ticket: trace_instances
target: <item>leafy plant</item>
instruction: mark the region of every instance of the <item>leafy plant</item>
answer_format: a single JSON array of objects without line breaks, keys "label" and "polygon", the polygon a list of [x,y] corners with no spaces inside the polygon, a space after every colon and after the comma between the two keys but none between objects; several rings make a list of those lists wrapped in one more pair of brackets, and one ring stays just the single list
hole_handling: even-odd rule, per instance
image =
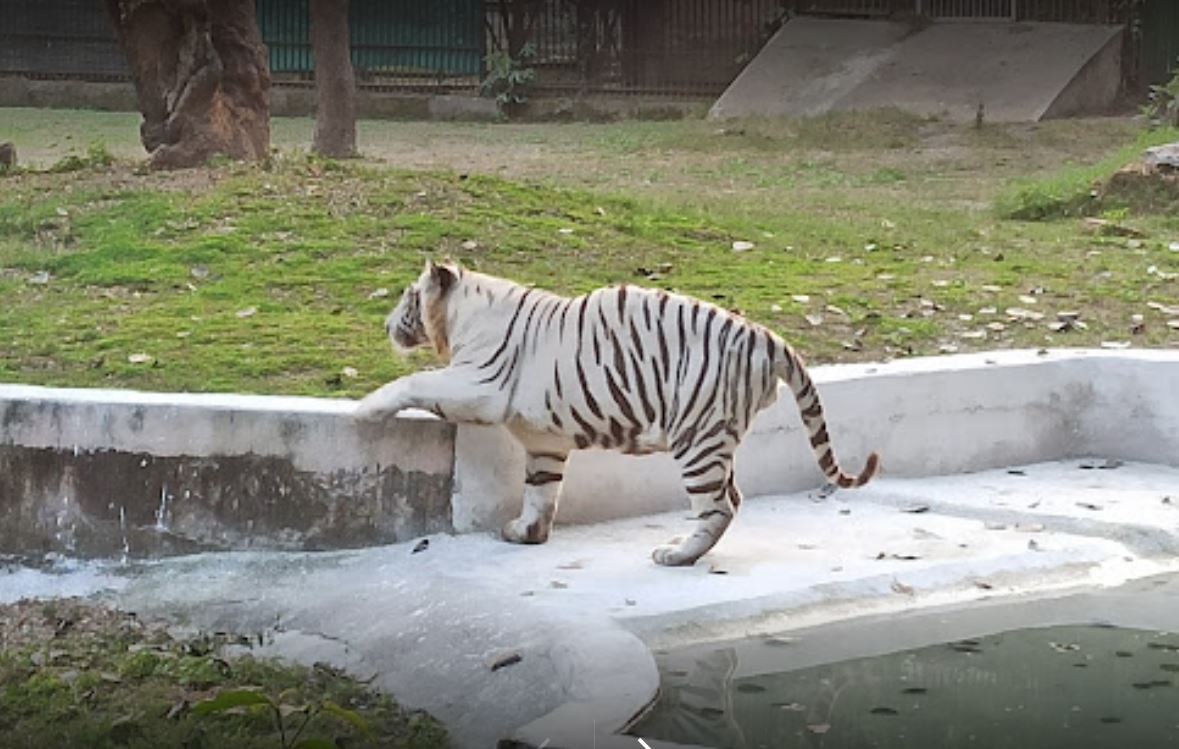
[{"label": "leafy plant", "polygon": [[1174,72],[1170,81],[1164,84],[1151,86],[1148,103],[1143,109],[1143,113],[1155,127],[1179,127],[1179,66]]},{"label": "leafy plant", "polygon": [[85,154],[70,153],[59,160],[49,167],[47,171],[53,173],[61,173],[79,171],[94,168],[104,168],[109,166],[114,162],[114,157],[102,142],[94,142],[88,146]]},{"label": "leafy plant", "polygon": [[530,66],[536,55],[535,47],[530,43],[525,43],[521,49],[518,57],[514,58],[505,50],[497,50],[488,53],[485,59],[487,73],[481,85],[483,96],[494,97],[500,110],[507,113],[527,101],[528,92],[536,77],[535,69]]},{"label": "leafy plant", "polygon": [[[324,700],[317,703],[293,705],[284,701],[287,691],[276,700],[258,690],[246,688],[220,691],[217,695],[193,705],[192,713],[196,715],[210,715],[232,711],[247,712],[271,712],[278,732],[280,749],[340,749],[334,741],[320,737],[300,738],[307,726],[316,715],[323,713],[331,715],[351,725],[363,734],[371,737],[372,732],[367,723],[360,715],[329,700]],[[297,728],[291,724],[294,716],[303,716]]]}]

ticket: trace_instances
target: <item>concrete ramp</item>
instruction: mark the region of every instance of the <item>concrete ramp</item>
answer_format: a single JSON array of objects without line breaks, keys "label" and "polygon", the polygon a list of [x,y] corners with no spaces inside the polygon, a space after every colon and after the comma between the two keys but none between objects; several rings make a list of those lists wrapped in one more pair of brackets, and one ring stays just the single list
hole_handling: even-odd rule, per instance
[{"label": "concrete ramp", "polygon": [[937,22],[924,28],[896,22],[797,18],[785,24],[714,104],[709,115],[714,118],[753,116],[809,116],[839,110],[896,107],[918,114],[972,120],[982,103],[987,121],[1028,121],[1106,111],[1116,98],[1121,80],[1122,26],[995,22]]}]

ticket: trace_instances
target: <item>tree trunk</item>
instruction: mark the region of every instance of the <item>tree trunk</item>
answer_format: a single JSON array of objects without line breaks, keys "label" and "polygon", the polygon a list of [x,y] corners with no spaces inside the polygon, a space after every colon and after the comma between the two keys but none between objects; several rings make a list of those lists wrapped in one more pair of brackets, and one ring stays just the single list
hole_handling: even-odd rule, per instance
[{"label": "tree trunk", "polygon": [[143,117],[140,139],[149,153],[152,168],[172,169],[201,165],[216,153],[247,160],[265,158],[269,149],[269,98],[270,78],[265,47],[258,32],[254,0],[104,0],[129,64]]},{"label": "tree trunk", "polygon": [[316,125],[312,147],[313,151],[324,156],[339,158],[353,157],[356,152],[355,81],[350,55],[348,12],[348,0],[311,0],[311,26],[316,88]]}]

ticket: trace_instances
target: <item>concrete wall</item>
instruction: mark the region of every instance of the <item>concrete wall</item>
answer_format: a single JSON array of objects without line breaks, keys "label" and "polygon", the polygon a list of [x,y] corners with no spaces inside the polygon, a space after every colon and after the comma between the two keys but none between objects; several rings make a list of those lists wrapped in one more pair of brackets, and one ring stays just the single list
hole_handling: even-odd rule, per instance
[{"label": "concrete wall", "polygon": [[450,529],[454,427],[431,418],[402,418],[393,429],[362,434],[347,417],[351,402],[311,399],[47,389],[22,386],[0,386],[0,551],[22,553],[56,551],[89,556],[150,555],[210,549],[265,548],[312,549],[378,544]]},{"label": "concrete wall", "polygon": [[[0,552],[60,551],[85,555],[149,555],[212,548],[329,548],[389,543],[432,532],[494,530],[518,511],[523,484],[523,455],[505,430],[497,427],[452,426],[422,415],[399,418],[383,429],[360,429],[349,417],[351,401],[49,389],[0,385]],[[895,476],[939,475],[1087,455],[1179,465],[1179,352],[1063,351],[1041,355],[1029,350],[814,368],[838,456],[847,470],[858,471],[870,449],[882,452],[884,471]],[[666,455],[637,458],[602,452],[579,452],[571,459],[558,522],[583,523],[687,507],[674,466]],[[759,416],[737,455],[738,477],[747,497],[801,490],[822,484],[791,397],[787,394]]]},{"label": "concrete wall", "polygon": [[[812,371],[823,400],[837,456],[846,470],[858,473],[868,452],[879,450],[886,474],[911,477],[949,474],[1077,456],[1098,455],[1179,465],[1179,352],[1063,351],[1042,355],[1027,350],[895,361],[887,364],[817,367]],[[636,458],[601,452],[580,452],[571,457],[558,523],[584,523],[688,507],[673,463],[666,454]],[[458,426],[453,516],[456,529],[462,532],[497,528],[517,511],[523,486],[523,454],[503,429]],[[737,454],[737,477],[746,497],[804,490],[824,483],[808,445],[793,398],[785,391],[777,403],[759,415]]]},{"label": "concrete wall", "polygon": [[[651,98],[594,94],[574,96],[551,96],[538,91],[517,115],[524,120],[561,121],[569,120],[676,119],[703,116],[708,104],[693,99]],[[107,111],[137,111],[137,101],[133,85],[128,82],[99,82],[72,80],[35,80],[16,75],[0,75],[0,107],[71,108],[90,108]],[[499,121],[500,113],[494,100],[470,94],[435,94],[361,90],[357,93],[357,113],[360,118],[378,119]],[[315,95],[312,86],[280,85],[272,86],[270,113],[275,116],[313,116],[315,112]]]}]

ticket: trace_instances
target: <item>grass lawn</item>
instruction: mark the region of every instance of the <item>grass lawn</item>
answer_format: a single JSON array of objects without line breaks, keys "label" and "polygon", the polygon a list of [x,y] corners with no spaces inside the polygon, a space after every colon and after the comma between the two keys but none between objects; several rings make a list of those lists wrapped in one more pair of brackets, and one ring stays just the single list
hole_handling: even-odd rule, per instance
[{"label": "grass lawn", "polygon": [[[429,356],[395,359],[383,338],[381,319],[427,256],[452,256],[482,270],[570,293],[621,281],[674,288],[733,308],[778,330],[813,362],[861,360],[995,348],[1119,344],[1179,348],[1179,330],[1167,326],[1179,297],[1179,210],[1138,210],[1133,201],[1088,199],[1091,182],[1130,160],[1146,144],[1179,139],[1179,131],[1142,132],[1130,119],[1103,119],[973,128],[880,111],[782,122],[638,122],[586,125],[364,122],[361,128],[362,161],[324,162],[302,154],[311,129],[308,120],[275,120],[277,156],[265,165],[222,164],[167,175],[138,170],[135,115],[0,109],[0,133],[41,168],[57,163],[69,171],[25,171],[0,180],[0,381],[64,385],[356,396],[410,369],[431,364]],[[1053,330],[1059,312],[1077,312],[1085,329]],[[1101,227],[1081,219],[1079,211],[1107,218]],[[734,241],[753,243],[752,249],[733,251]]]},{"label": "grass lawn", "polygon": [[[429,716],[401,709],[389,697],[377,693],[332,668],[319,665],[309,668],[248,656],[249,638],[220,635],[171,636],[163,626],[100,605],[70,600],[26,601],[0,606],[0,733],[5,749],[90,749],[184,747],[191,749],[274,749],[278,747],[379,747],[403,749],[439,749],[449,745],[443,728]],[[262,704],[206,714],[200,703],[217,698]]]}]

